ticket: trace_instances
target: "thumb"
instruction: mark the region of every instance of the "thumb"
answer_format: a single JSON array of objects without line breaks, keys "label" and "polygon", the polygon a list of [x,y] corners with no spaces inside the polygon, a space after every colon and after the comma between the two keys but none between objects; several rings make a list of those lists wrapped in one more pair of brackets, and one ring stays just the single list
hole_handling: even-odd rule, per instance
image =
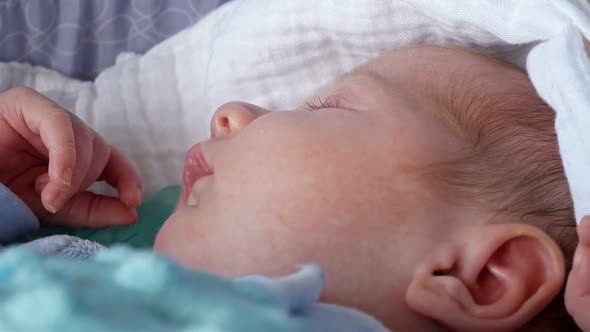
[{"label": "thumb", "polygon": [[86,191],[77,194],[67,201],[61,209],[55,213],[42,220],[45,225],[57,225],[74,227],[99,228],[134,224],[137,219],[137,212],[133,209],[128,207],[117,198],[97,194]]},{"label": "thumb", "polygon": [[45,187],[50,181],[50,179],[48,173],[44,173],[40,175],[35,179],[35,191],[40,195]]}]

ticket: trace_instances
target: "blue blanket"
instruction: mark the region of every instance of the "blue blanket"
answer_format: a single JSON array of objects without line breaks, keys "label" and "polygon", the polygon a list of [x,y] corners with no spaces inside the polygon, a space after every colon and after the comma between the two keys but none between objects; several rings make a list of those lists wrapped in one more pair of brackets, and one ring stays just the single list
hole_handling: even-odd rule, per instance
[{"label": "blue blanket", "polygon": [[105,247],[95,242],[86,240],[71,236],[63,235],[50,236],[26,243],[22,244],[15,243],[25,235],[38,230],[40,226],[39,221],[27,205],[7,187],[0,183],[0,246],[5,245],[20,245],[37,251],[47,255],[57,256],[82,260],[90,259],[94,257],[98,251]]},{"label": "blue blanket", "polygon": [[356,310],[317,302],[324,280],[321,270],[315,265],[304,266],[298,273],[281,278],[248,277],[236,280],[228,280],[203,272],[182,268],[171,261],[152,252],[137,251],[122,247],[100,251],[94,260],[82,261],[49,256],[21,247],[15,247],[0,252],[0,330],[16,332],[76,332],[171,331],[268,332],[292,331],[321,332],[335,331],[340,332],[382,332],[387,331],[379,322]]},{"label": "blue blanket", "polygon": [[[318,266],[310,265],[291,275],[280,278],[252,276],[234,280],[225,279],[205,272],[186,269],[153,252],[133,250],[127,247],[105,248],[98,243],[66,235],[57,235],[22,244],[9,246],[0,252],[0,331],[23,332],[96,332],[151,331],[282,332],[300,331],[311,332],[383,332],[387,331],[378,321],[359,311],[345,307],[317,302],[324,286],[324,275]],[[7,188],[0,184],[0,243],[6,244],[23,233],[32,231],[40,227],[37,219],[27,206]]]}]

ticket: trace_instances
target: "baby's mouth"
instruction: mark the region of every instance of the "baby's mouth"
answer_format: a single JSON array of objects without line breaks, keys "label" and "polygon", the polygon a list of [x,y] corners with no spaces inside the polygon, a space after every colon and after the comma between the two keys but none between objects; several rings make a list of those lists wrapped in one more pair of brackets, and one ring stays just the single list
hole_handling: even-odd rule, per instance
[{"label": "baby's mouth", "polygon": [[184,170],[182,192],[182,203],[189,205],[198,205],[198,197],[194,192],[196,184],[202,179],[208,177],[213,174],[213,170],[207,161],[201,149],[201,144],[195,144],[187,153],[185,161]]},{"label": "baby's mouth", "polygon": [[201,196],[205,188],[212,179],[212,176],[205,176],[200,179],[189,189],[189,193],[187,198],[184,204],[189,207],[198,207],[201,202]]},{"label": "baby's mouth", "polygon": [[198,196],[193,193],[192,194],[192,190],[188,197],[186,202],[187,206],[197,206],[199,205],[199,201]]}]

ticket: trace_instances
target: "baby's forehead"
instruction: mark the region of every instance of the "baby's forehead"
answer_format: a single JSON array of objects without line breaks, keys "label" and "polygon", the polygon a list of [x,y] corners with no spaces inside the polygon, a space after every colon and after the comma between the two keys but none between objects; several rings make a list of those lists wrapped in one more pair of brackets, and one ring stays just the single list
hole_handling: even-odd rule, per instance
[{"label": "baby's forehead", "polygon": [[[404,99],[410,101],[409,105],[421,105],[411,110],[423,109],[440,119],[462,139],[469,141],[478,134],[476,128],[482,128],[482,121],[492,122],[509,116],[510,112],[503,112],[498,110],[523,107],[530,108],[537,105],[540,100],[525,71],[500,59],[476,51],[451,47],[433,46],[421,46],[390,51],[352,70],[343,76],[341,80],[357,79],[361,78],[366,81],[377,82],[380,90],[397,100]],[[359,87],[368,93],[374,93],[372,87],[367,88],[362,83]],[[397,112],[391,115],[398,116]]]},{"label": "baby's forehead", "polygon": [[513,91],[529,90],[533,87],[525,71],[498,58],[473,50],[452,47],[431,45],[412,47],[394,50],[386,53],[352,70],[341,79],[363,76],[388,84],[388,88],[399,86],[405,87],[407,92],[415,93],[421,97],[429,97],[446,106],[450,103],[456,105],[459,99],[466,99],[481,97],[500,98],[504,96],[519,97]]},{"label": "baby's forehead", "polygon": [[429,111],[426,120],[432,115],[441,120],[461,138],[466,138],[474,136],[475,123],[465,123],[469,119],[478,119],[503,117],[505,113],[493,111],[503,105],[527,105],[536,103],[536,93],[525,72],[521,69],[494,57],[470,50],[437,46],[420,46],[389,51],[343,75],[321,92],[320,96],[331,98],[337,102],[328,104],[340,104],[340,100],[347,106],[360,104],[360,108],[376,111],[386,109],[395,111],[386,113],[397,118],[404,110],[412,112],[421,109]]},{"label": "baby's forehead", "polygon": [[421,79],[440,83],[440,87],[451,79],[462,80],[466,78],[484,75],[481,79],[485,79],[492,75],[505,75],[516,72],[522,75],[525,71],[513,65],[490,55],[474,50],[449,46],[429,45],[423,45],[391,50],[353,69],[348,73],[342,76],[341,80],[359,76],[367,76],[377,79],[392,81],[407,81],[419,83]]}]

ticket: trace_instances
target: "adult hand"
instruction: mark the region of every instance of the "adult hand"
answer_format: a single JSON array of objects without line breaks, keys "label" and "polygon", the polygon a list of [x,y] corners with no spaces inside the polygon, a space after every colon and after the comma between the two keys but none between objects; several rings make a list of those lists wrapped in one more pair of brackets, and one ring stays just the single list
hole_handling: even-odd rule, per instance
[{"label": "adult hand", "polygon": [[[73,114],[68,112],[49,99],[29,88],[16,88],[0,93],[0,182],[7,186],[27,204],[44,224],[64,225],[94,228],[135,223],[137,216],[135,209],[141,202],[141,182],[137,171],[129,160]],[[119,197],[107,197],[86,191],[94,182],[104,180],[118,190]]]}]

